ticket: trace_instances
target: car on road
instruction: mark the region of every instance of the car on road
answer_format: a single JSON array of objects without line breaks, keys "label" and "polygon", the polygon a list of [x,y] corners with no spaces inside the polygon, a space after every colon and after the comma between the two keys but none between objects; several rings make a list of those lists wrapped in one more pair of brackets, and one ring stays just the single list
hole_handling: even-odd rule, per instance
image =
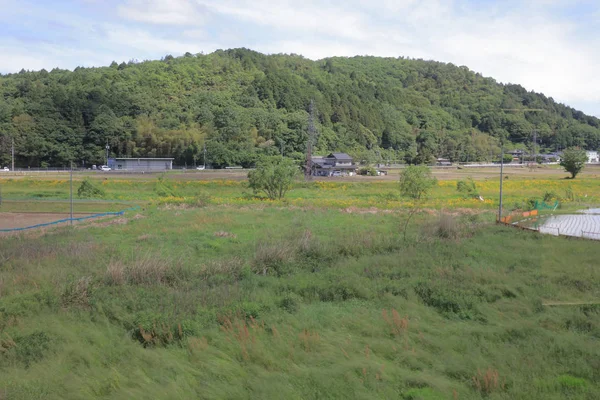
[{"label": "car on road", "polygon": [[0,170],[2,172],[10,172],[10,169],[8,167],[4,167],[4,168]]},{"label": "car on road", "polygon": [[339,171],[334,171],[332,174],[333,177],[341,177],[342,175],[343,174]]},{"label": "car on road", "polygon": [[103,165],[99,168],[103,171],[111,171],[111,168],[105,165]]},{"label": "car on road", "polygon": [[195,169],[200,170],[205,170],[205,166],[199,166]]}]

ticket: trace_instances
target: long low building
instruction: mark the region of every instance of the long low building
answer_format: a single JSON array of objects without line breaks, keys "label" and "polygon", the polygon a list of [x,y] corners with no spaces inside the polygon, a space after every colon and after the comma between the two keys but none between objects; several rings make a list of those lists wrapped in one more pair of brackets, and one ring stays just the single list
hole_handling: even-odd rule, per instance
[{"label": "long low building", "polygon": [[163,171],[172,169],[173,158],[115,158],[109,160],[108,166],[113,170],[134,171]]}]

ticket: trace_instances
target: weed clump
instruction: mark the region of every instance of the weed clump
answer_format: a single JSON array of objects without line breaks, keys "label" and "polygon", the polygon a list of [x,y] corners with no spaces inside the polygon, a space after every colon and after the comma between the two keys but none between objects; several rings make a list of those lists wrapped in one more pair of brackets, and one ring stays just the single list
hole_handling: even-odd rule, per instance
[{"label": "weed clump", "polygon": [[93,288],[92,276],[86,276],[76,280],[69,280],[61,296],[62,303],[64,307],[73,306],[88,307],[90,298]]},{"label": "weed clump", "polygon": [[482,371],[478,369],[477,374],[472,377],[472,381],[473,387],[483,395],[488,395],[494,392],[499,391],[503,391],[506,385],[505,380],[500,379],[498,370],[488,367],[486,371]]},{"label": "weed clump", "polygon": [[179,263],[173,263],[170,261],[148,255],[138,258],[128,265],[125,265],[119,261],[111,262],[108,266],[105,273],[104,280],[106,284],[116,286],[124,284],[143,285],[172,285],[181,278],[183,277],[183,269]]},{"label": "weed clump", "polygon": [[441,238],[446,239],[456,239],[460,237],[461,233],[461,229],[459,224],[457,220],[453,216],[446,214],[441,214],[437,222],[436,231],[436,235]]}]

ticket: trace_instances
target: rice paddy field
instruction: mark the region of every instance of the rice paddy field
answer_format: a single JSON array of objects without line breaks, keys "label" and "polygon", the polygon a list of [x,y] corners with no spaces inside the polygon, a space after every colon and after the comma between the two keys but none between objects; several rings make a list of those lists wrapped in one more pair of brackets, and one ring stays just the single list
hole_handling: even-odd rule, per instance
[{"label": "rice paddy field", "polygon": [[[399,197],[397,178],[297,182],[284,200],[268,201],[253,195],[242,177],[199,179],[197,174],[147,176],[75,175],[76,191],[86,177],[102,196],[76,200],[75,212],[103,211],[137,207],[118,217],[0,237],[0,399],[259,399],[600,399],[600,242],[544,235],[495,224],[499,184],[492,172],[460,171],[451,177],[441,177],[427,202],[409,224],[406,239],[403,230],[410,202]],[[533,201],[561,202],[560,213],[600,205],[600,183],[592,171],[572,181],[557,173],[511,175],[504,182],[506,212],[521,212]],[[40,211],[61,213],[68,206],[70,182],[64,176],[2,177],[0,219],[10,213]],[[457,181],[473,175],[481,199],[467,198],[456,191]]]}]

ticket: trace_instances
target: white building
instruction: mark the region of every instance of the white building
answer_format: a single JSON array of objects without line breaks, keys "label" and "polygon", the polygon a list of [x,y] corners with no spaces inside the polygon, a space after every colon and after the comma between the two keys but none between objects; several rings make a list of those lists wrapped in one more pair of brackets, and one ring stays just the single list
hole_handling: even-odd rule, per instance
[{"label": "white building", "polygon": [[109,159],[109,163],[108,166],[113,170],[138,171],[163,171],[172,169],[173,158],[116,158],[114,159]]},{"label": "white building", "polygon": [[599,156],[597,151],[586,151],[586,153],[588,160],[587,162],[590,163],[597,163],[600,161]]}]

